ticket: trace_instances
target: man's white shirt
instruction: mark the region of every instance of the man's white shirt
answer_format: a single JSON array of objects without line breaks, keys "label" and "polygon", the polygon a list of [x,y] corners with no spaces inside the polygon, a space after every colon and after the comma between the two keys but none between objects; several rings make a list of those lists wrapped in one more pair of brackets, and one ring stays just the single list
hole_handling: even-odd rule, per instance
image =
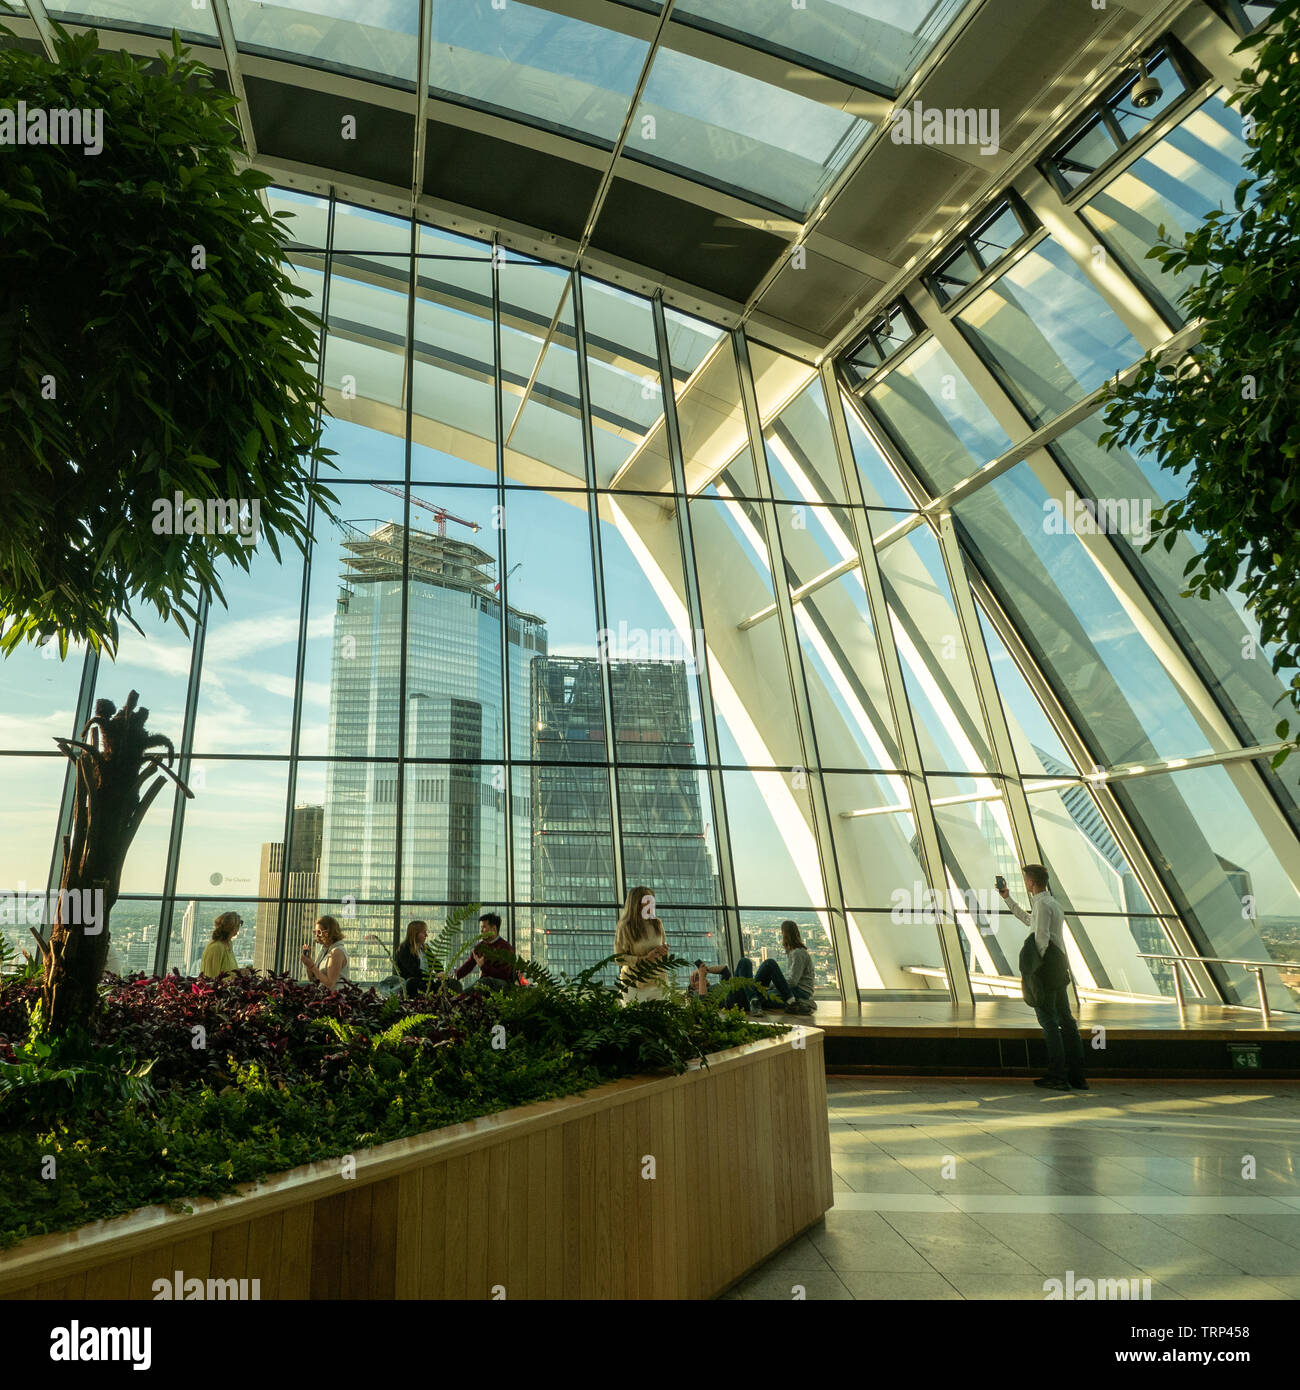
[{"label": "man's white shirt", "polygon": [[1065,950],[1063,927],[1064,914],[1060,904],[1048,891],[1044,890],[1031,896],[1031,910],[1027,911],[1010,899],[1007,904],[1011,912],[1022,924],[1031,925],[1040,956],[1044,955],[1050,942],[1054,941],[1061,950]]}]

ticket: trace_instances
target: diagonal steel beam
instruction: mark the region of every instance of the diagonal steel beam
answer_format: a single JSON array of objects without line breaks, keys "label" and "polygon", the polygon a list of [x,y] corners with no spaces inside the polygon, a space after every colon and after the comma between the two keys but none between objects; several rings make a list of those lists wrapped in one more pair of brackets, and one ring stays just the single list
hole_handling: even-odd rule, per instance
[{"label": "diagonal steel beam", "polygon": [[38,32],[47,58],[53,61],[56,56],[53,28],[43,0],[25,0],[26,9]]},{"label": "diagonal steel beam", "polygon": [[257,147],[251,114],[248,107],[236,38],[227,0],[212,0],[213,13],[233,95],[238,99],[237,115],[246,154],[250,161],[257,157]]}]

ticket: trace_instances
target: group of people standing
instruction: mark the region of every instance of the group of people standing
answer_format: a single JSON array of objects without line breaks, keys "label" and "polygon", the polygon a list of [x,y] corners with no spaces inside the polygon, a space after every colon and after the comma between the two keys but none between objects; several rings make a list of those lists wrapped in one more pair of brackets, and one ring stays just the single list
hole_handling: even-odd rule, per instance
[{"label": "group of people standing", "polygon": [[[640,885],[629,892],[615,929],[614,952],[620,971],[624,1004],[667,997],[667,971],[654,963],[665,961],[670,953],[652,888]],[[787,920],[780,925],[787,962],[784,972],[776,960],[763,960],[756,970],[747,955],[737,962],[735,977],[754,982],[737,988],[738,1001],[755,1014],[763,1012],[765,995],[775,994],[789,1013],[810,1013],[813,1009],[813,965],[795,922]],[[500,990],[526,981],[518,974],[514,949],[501,931],[502,917],[493,911],[479,917],[480,938],[460,966],[433,975],[446,986],[460,991],[462,981],[477,967],[478,977],[470,987]],[[331,990],[350,976],[342,929],[336,917],[321,916],[312,930],[319,953],[304,944],[300,960],[307,976]],[[409,922],[404,939],[393,958],[407,993],[414,996],[427,986],[431,976],[425,953],[429,923],[419,918]],[[244,922],[233,910],[216,917],[212,937],[203,954],[200,973],[209,979],[239,968],[231,944]],[[690,992],[703,996],[720,986],[708,983],[711,974],[726,982],[733,974],[728,967],[697,961],[690,978]]]}]

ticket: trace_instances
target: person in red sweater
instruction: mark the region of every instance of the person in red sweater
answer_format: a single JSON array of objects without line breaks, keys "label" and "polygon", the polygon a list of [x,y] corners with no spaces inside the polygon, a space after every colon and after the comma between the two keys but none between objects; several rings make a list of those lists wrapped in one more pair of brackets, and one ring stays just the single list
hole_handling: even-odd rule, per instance
[{"label": "person in red sweater", "polygon": [[474,987],[481,985],[497,991],[515,983],[516,977],[513,965],[514,953],[510,943],[500,932],[501,918],[498,914],[489,912],[479,918],[481,937],[467,958],[452,974],[458,980],[463,980],[477,964],[480,973]]}]

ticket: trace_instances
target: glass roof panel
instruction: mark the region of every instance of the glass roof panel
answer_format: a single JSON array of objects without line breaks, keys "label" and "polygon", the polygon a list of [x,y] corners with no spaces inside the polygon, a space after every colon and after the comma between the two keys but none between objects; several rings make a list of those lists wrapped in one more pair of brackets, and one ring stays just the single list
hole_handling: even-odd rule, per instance
[{"label": "glass roof panel", "polygon": [[727,190],[754,197],[800,216],[808,212],[872,127],[867,121],[753,78],[666,48],[657,54],[624,151],[629,157],[673,169]]},{"label": "glass roof panel", "polygon": [[457,0],[456,5],[435,3],[432,8],[432,48],[430,86],[431,94],[501,112],[506,116],[612,145],[619,133],[648,48],[644,41],[513,0],[499,9],[486,0]]},{"label": "glass roof panel", "polygon": [[[176,0],[93,0],[87,4],[48,4],[46,8],[50,17],[62,23],[101,25],[128,30],[155,30],[168,34],[176,27],[185,38],[191,37],[213,43],[217,42],[215,20],[209,5],[193,9],[190,4],[178,5]],[[20,2],[16,7],[20,16],[24,13]]]},{"label": "glass roof panel", "polygon": [[299,0],[273,5],[247,0],[228,0],[238,48],[275,57],[285,57],[332,70],[356,73],[366,78],[414,86],[418,60],[418,0],[370,0],[365,9],[366,23],[353,18],[358,8],[354,0]]},{"label": "glass roof panel", "polygon": [[707,27],[730,33],[753,46],[796,55],[816,66],[850,75],[868,85],[896,93],[926,57],[962,7],[964,0],[941,0],[929,5],[920,0],[827,0],[809,7],[781,3],[758,6],[751,0],[679,0],[673,18],[705,20]]}]

